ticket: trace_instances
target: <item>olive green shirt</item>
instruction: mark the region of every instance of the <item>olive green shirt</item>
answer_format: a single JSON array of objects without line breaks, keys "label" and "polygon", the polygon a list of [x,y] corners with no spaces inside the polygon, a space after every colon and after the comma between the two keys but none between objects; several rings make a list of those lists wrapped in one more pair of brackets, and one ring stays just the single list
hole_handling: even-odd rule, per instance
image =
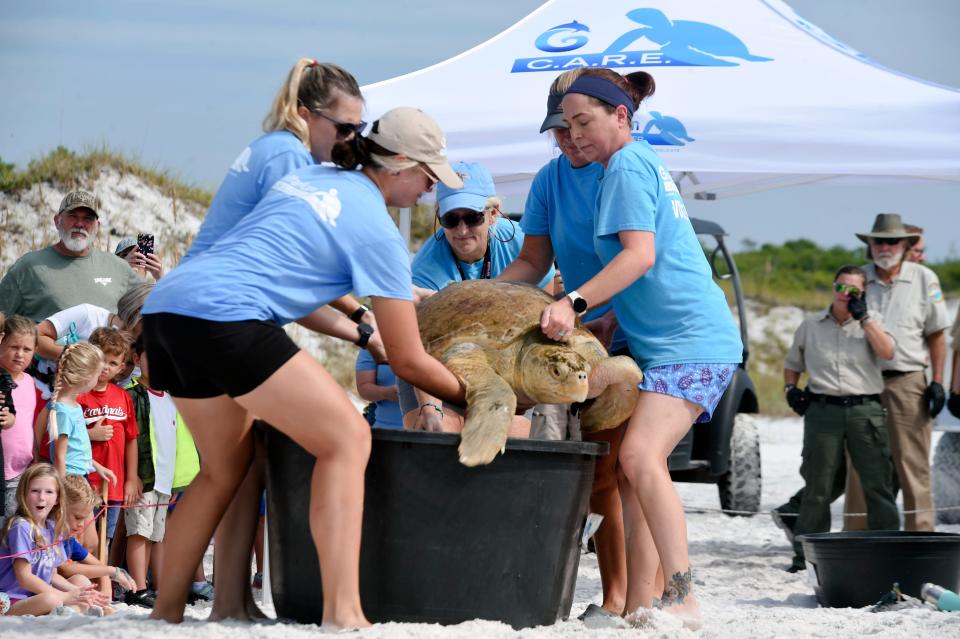
[{"label": "olive green shirt", "polygon": [[[805,371],[809,374],[808,390],[814,393],[835,396],[880,394],[884,388],[880,365],[881,359],[871,347],[860,323],[851,318],[841,324],[835,319],[829,308],[806,318],[797,329],[790,349],[785,359],[785,368],[799,373]],[[878,322],[883,329],[882,318],[876,313],[870,312],[870,321]]]},{"label": "olive green shirt", "polygon": [[60,254],[50,246],[21,256],[12,266],[0,282],[0,310],[9,316],[16,314],[23,315],[38,323],[57,312],[84,303],[92,304],[116,313],[118,300],[132,287],[143,282],[124,260],[111,253],[93,249],[89,255],[82,257],[71,257]]},{"label": "olive green shirt", "polygon": [[928,348],[925,337],[950,327],[946,305],[938,278],[932,270],[919,264],[904,261],[897,276],[890,285],[880,280],[872,263],[863,267],[867,277],[867,301],[870,312],[881,314],[885,319],[887,328],[897,341],[894,358],[881,364],[882,369],[909,372],[925,370],[928,359]]}]

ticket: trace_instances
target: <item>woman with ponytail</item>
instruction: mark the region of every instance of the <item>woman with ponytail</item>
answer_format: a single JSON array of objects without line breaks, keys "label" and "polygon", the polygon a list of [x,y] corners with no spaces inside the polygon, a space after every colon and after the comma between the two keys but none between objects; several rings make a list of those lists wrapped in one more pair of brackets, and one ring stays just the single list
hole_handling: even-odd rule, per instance
[{"label": "woman with ponytail", "polygon": [[111,470],[94,461],[82,409],[76,397],[93,389],[96,385],[104,363],[103,354],[98,348],[86,342],[78,342],[65,348],[59,358],[50,405],[49,421],[50,457],[61,477],[71,474],[85,475],[95,471],[101,479],[116,484],[116,476]]},{"label": "woman with ponytail", "polygon": [[[627,425],[619,451],[620,467],[639,508],[628,508],[630,541],[627,552],[628,597],[627,613],[654,605],[681,617],[689,628],[702,626],[688,555],[686,527],[682,504],[670,479],[667,462],[670,453],[694,422],[707,422],[742,359],[742,343],[721,289],[716,285],[677,188],[666,167],[647,142],[633,140],[633,115],[644,99],[654,92],[652,78],[643,72],[624,77],[608,69],[585,69],[567,90],[562,100],[563,117],[574,143],[586,159],[604,167],[594,215],[593,243],[604,269],[564,298],[550,305],[543,312],[540,325],[547,336],[561,341],[572,330],[576,316],[610,300],[631,351],[645,373],[636,407]],[[630,599],[638,584],[653,584],[657,563],[651,558],[658,557],[666,580],[661,598]]]},{"label": "woman with ponytail", "polygon": [[[192,574],[250,465],[254,444],[248,414],[256,415],[296,441],[317,459],[311,479],[310,522],[319,561],[324,603],[323,623],[331,629],[367,626],[359,598],[359,556],[365,468],[370,449],[370,428],[345,393],[319,362],[297,347],[281,328],[350,291],[372,298],[392,368],[411,383],[444,400],[462,404],[464,394],[457,378],[423,350],[412,299],[409,251],[385,207],[409,207],[439,180],[456,189],[463,185],[444,155],[444,136],[439,126],[420,110],[397,107],[373,124],[369,135],[335,147],[331,155],[338,167],[311,165],[284,176],[229,237],[176,268],[158,282],[143,308],[143,334],[153,386],[170,392],[195,441],[202,461],[200,472],[188,488],[166,533],[161,588],[152,617],[173,622],[181,621]],[[218,579],[250,570],[251,540],[226,535],[217,539],[217,552],[230,559],[230,566],[219,567],[213,618],[253,618],[260,612],[233,592],[224,597]],[[248,526],[253,531],[258,511],[251,508]]]}]

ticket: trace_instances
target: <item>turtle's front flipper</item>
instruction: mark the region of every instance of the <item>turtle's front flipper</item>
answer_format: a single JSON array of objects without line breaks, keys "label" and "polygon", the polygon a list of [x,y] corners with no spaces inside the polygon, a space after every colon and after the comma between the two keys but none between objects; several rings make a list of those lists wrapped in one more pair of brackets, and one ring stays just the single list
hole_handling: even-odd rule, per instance
[{"label": "turtle's front flipper", "polygon": [[603,359],[593,364],[589,378],[592,397],[597,388],[603,388],[592,404],[580,414],[582,432],[594,432],[615,427],[625,421],[633,413],[639,394],[638,385],[643,379],[642,373],[633,359],[625,356],[618,356]]},{"label": "turtle's front flipper", "polygon": [[475,345],[461,343],[451,348],[441,357],[441,361],[465,383],[467,411],[459,449],[459,461],[466,466],[488,465],[505,448],[508,430],[516,407],[516,395],[507,382],[494,371],[481,348]]}]

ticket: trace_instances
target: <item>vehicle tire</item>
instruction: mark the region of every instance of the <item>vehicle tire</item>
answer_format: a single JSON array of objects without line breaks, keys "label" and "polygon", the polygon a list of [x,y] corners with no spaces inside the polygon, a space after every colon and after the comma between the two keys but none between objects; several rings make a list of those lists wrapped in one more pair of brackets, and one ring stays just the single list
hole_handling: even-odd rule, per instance
[{"label": "vehicle tire", "polygon": [[[935,508],[954,507],[960,507],[960,432],[944,432],[941,437],[935,449],[932,473],[932,483],[934,503]],[[960,524],[960,508],[955,510],[937,511],[936,522],[942,524]]]},{"label": "vehicle tire", "polygon": [[730,463],[728,471],[718,480],[718,489],[721,506],[724,510],[743,511],[751,513],[759,512],[761,500],[761,464],[759,434],[755,416],[747,413],[739,413],[735,416],[730,443]]}]

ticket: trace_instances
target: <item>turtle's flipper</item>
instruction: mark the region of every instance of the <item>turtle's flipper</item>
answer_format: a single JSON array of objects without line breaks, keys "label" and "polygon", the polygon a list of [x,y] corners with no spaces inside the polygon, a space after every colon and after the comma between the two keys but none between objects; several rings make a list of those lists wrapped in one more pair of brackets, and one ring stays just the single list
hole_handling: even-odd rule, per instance
[{"label": "turtle's flipper", "polygon": [[466,466],[488,465],[505,448],[508,430],[516,408],[516,395],[507,382],[493,370],[481,348],[471,344],[459,344],[446,352],[440,360],[465,383],[467,411],[459,449],[459,461]]},{"label": "turtle's flipper", "polygon": [[582,432],[594,432],[615,427],[624,422],[633,413],[639,394],[638,385],[643,379],[642,373],[633,359],[625,356],[618,356],[603,359],[594,363],[590,375],[590,395],[601,389],[594,402],[580,414]]}]

